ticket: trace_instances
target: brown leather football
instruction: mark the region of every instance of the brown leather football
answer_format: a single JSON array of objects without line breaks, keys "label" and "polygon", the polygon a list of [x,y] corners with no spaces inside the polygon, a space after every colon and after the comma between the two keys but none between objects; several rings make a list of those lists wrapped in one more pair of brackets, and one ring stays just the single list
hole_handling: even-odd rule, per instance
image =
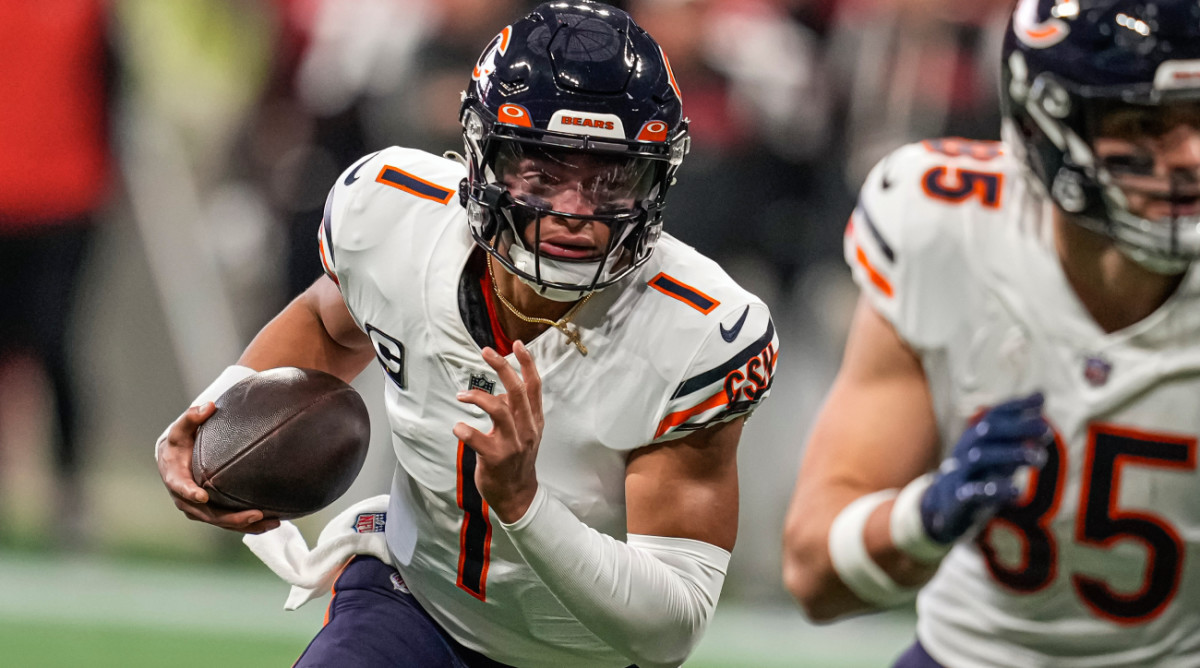
[{"label": "brown leather football", "polygon": [[259,509],[268,517],[287,519],[308,515],[328,506],[348,490],[360,471],[366,457],[370,438],[369,416],[365,403],[355,390],[336,376],[317,370],[286,367],[259,372],[235,384],[215,401],[217,411],[201,425],[196,435],[191,470],[196,483],[209,493],[210,504],[231,510]]}]

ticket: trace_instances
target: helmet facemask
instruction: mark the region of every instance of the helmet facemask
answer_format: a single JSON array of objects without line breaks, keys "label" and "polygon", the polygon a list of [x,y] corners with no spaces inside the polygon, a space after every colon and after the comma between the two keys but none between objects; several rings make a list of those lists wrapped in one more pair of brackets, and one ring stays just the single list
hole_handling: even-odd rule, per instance
[{"label": "helmet facemask", "polygon": [[539,294],[555,301],[574,301],[617,282],[648,259],[660,235],[667,187],[688,146],[686,132],[675,143],[632,148],[629,142],[558,136],[554,133],[521,131],[495,123],[487,133],[471,131],[486,123],[468,101],[464,111],[466,147],[472,172],[465,198],[473,236],[502,265]]},{"label": "helmet facemask", "polygon": [[1200,131],[1200,102],[1182,101],[1153,105],[1111,102],[1089,106],[1084,123],[1096,156],[1098,180],[1104,185],[1103,194],[1115,238],[1131,257],[1148,268],[1163,273],[1179,273],[1200,255],[1200,166],[1174,167],[1162,164],[1161,154],[1169,148],[1173,133],[1183,126]]},{"label": "helmet facemask", "polygon": [[651,212],[658,208],[655,202],[663,162],[640,157],[576,152],[499,139],[491,160],[485,167],[488,184],[502,186],[508,192],[497,212],[500,224],[491,245],[508,269],[550,298],[574,301],[590,291],[610,285],[634,267]]}]

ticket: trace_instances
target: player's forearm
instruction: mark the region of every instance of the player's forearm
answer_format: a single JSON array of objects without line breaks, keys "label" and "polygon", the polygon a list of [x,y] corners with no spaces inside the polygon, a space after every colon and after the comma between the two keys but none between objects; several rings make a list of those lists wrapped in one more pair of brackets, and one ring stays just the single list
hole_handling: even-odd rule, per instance
[{"label": "player's forearm", "polygon": [[[818,622],[831,621],[847,615],[878,610],[881,606],[866,600],[848,587],[834,566],[830,548],[830,534],[836,517],[850,503],[843,503],[838,510],[819,515],[811,514],[797,514],[790,518],[786,528],[783,573],[785,585],[801,605],[809,618]],[[867,557],[901,588],[914,591],[930,579],[936,571],[936,566],[919,562],[896,547],[892,540],[890,526],[893,501],[887,500],[875,507],[862,526],[862,543]]]},{"label": "player's forearm", "polygon": [[348,333],[339,332],[339,340],[334,338],[322,317],[321,306],[313,295],[315,286],[291,303],[262,329],[243,353],[237,364],[260,370],[288,366],[318,369],[335,375],[349,383],[370,363],[374,355],[369,338],[356,329]]},{"label": "player's forearm", "polygon": [[540,491],[526,516],[512,525],[503,525],[524,558],[558,600],[591,632],[643,668],[663,668],[681,665],[703,635],[718,599],[730,553],[715,546],[695,540],[631,535],[627,544],[583,525],[565,506],[546,491]]},{"label": "player's forearm", "polygon": [[839,578],[830,559],[828,544],[829,531],[836,511],[825,513],[793,513],[788,520],[784,535],[783,578],[785,586],[801,606],[809,619],[815,622],[826,622],[851,614],[870,611],[874,608],[857,597]]}]

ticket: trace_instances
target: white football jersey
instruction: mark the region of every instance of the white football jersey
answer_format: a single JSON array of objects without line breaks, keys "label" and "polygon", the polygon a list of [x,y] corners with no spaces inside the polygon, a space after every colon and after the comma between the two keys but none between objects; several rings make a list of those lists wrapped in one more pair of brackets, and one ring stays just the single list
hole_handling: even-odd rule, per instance
[{"label": "white football jersey", "polygon": [[1046,394],[1045,415],[1058,436],[1048,464],[1031,482],[1019,506],[1000,513],[974,541],[960,541],[918,598],[918,636],[931,655],[952,668],[989,667],[1200,666],[1200,500],[1195,441],[1200,430],[1200,279],[1194,269],[1171,299],[1148,318],[1126,329],[1106,335],[1090,317],[1067,282],[1052,242],[1051,204],[1026,182],[1023,166],[996,143],[949,139],[908,145],[882,161],[869,176],[845,238],[846,257],[864,294],[921,357],[934,403],[944,455],[949,454],[969,419],[985,407],[1040,389]]},{"label": "white football jersey", "polygon": [[[460,420],[487,432],[491,421],[479,408],[456,401],[456,393],[474,387],[501,394],[505,388],[484,361],[459,312],[459,283],[468,258],[476,250],[457,191],[467,172],[459,163],[418,151],[392,147],[359,162],[338,179],[328,202],[319,240],[325,269],[338,283],[353,318],[375,343],[378,360],[387,376],[385,401],[398,460],[386,528],[388,543],[407,585],[430,614],[460,643],[507,664],[532,667],[625,666],[629,663],[575,620],[527,566],[474,487],[474,455],[451,432]],[[651,259],[622,282],[596,294],[573,318],[588,352],[585,357],[553,327],[528,344],[542,378],[545,426],[537,462],[538,480],[589,527],[622,540],[626,539],[625,466],[629,452],[643,445],[677,438],[702,427],[748,413],[768,395],[779,343],[766,305],[734,283],[715,263],[665,234]]]}]

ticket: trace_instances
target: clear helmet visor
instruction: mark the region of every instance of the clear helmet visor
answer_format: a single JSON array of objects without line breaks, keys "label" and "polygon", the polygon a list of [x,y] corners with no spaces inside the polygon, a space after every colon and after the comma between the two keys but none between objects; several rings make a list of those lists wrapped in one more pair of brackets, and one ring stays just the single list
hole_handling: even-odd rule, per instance
[{"label": "clear helmet visor", "polygon": [[510,270],[548,298],[569,301],[615,282],[632,268],[637,257],[638,238],[661,185],[666,162],[641,156],[578,151],[506,140],[497,142],[498,146],[485,165],[487,180],[504,188],[510,201],[503,209],[494,248]]},{"label": "clear helmet visor", "polygon": [[1112,225],[1111,234],[1135,259],[1153,269],[1170,273],[1181,271],[1192,261],[1200,257],[1200,101],[1187,100],[1155,104],[1134,104],[1114,101],[1090,105],[1083,119]]},{"label": "clear helmet visor", "polygon": [[599,215],[599,222],[606,222],[605,216],[632,212],[649,197],[656,184],[655,178],[660,161],[638,156],[610,155],[541,146],[514,141],[502,141],[489,164],[494,179],[506,188],[515,201],[542,211],[572,216]]}]

